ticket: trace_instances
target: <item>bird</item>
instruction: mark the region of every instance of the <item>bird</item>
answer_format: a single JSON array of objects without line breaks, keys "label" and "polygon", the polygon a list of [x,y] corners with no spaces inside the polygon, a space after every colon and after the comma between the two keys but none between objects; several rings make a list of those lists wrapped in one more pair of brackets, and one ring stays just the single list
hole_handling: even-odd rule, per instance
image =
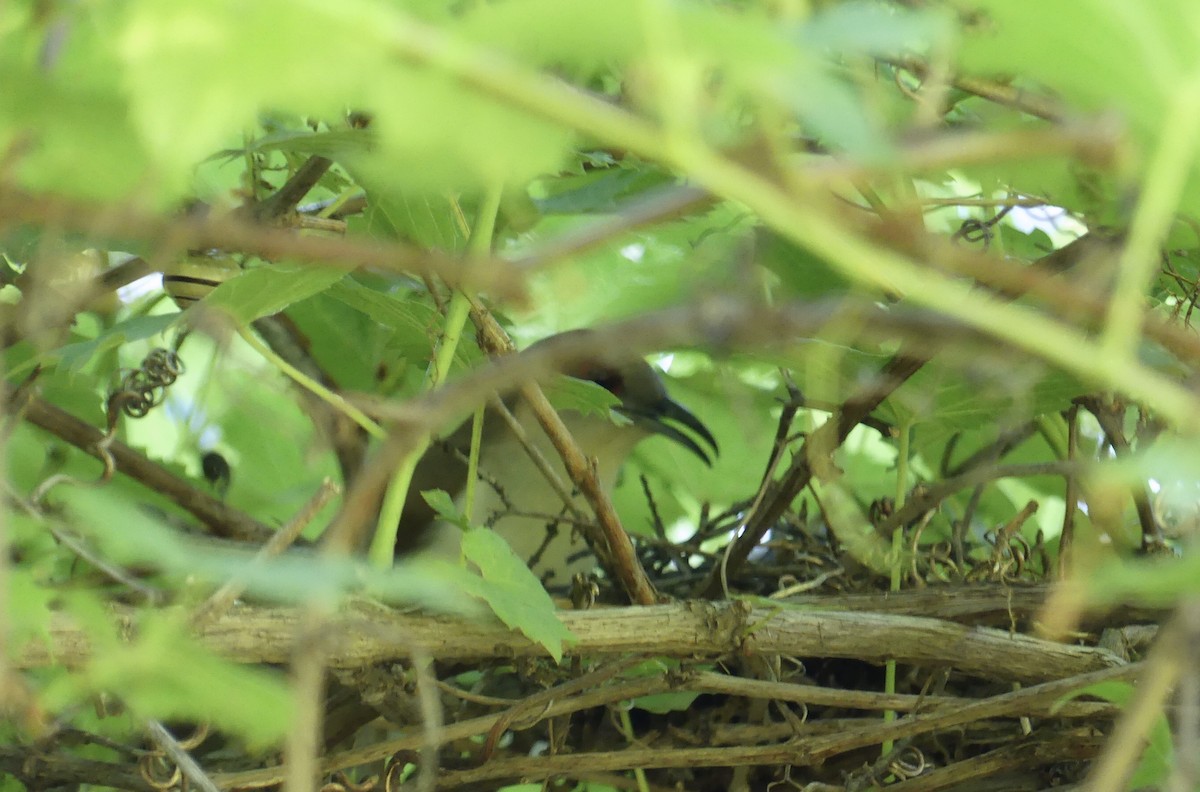
[{"label": "bird", "polygon": [[[473,511],[467,517],[472,525],[486,525],[503,537],[548,589],[569,586],[576,575],[593,570],[596,562],[557,492],[549,483],[496,408],[485,410]],[[620,401],[613,409],[624,420],[567,410],[559,413],[586,458],[595,460],[599,485],[611,494],[623,464],[641,441],[656,435],[669,439],[711,466],[712,458],[701,443],[719,454],[718,443],[706,424],[669,396],[659,372],[639,356],[588,360],[563,373],[601,385]],[[439,518],[420,493],[439,488],[460,502],[465,488],[472,427],[470,420],[443,438],[434,440],[415,470],[400,521],[396,553],[457,558],[462,530]],[[572,487],[562,461],[527,404],[513,392],[500,396],[530,440],[567,486]],[[572,493],[574,501],[590,519],[591,512],[580,494]]]}]

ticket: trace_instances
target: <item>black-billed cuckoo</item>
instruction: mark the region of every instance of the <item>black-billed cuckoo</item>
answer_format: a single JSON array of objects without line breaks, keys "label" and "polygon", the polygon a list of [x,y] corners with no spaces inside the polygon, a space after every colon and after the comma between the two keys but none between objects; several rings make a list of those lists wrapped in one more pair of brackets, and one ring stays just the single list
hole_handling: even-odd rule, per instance
[{"label": "black-billed cuckoo", "polygon": [[[468,515],[473,525],[486,525],[499,532],[547,585],[569,585],[574,574],[594,568],[595,562],[562,499],[530,457],[502,416],[490,408],[485,415],[473,514]],[[585,456],[596,461],[596,472],[602,489],[611,493],[622,465],[640,441],[656,434],[676,442],[710,464],[710,458],[698,442],[682,430],[687,428],[716,452],[718,444],[708,429],[696,416],[670,398],[657,371],[639,357],[618,362],[594,361],[568,373],[601,385],[621,401],[614,410],[628,420],[619,424],[607,417],[562,410],[561,417]],[[465,486],[471,430],[470,421],[442,440],[435,440],[415,471],[402,516],[397,547],[399,552],[413,551],[456,555],[461,532],[455,527],[438,520],[419,492],[441,488],[458,501]],[[533,445],[562,480],[587,519],[594,519],[584,500],[575,491],[558,454],[526,403],[512,395],[503,399]]]}]

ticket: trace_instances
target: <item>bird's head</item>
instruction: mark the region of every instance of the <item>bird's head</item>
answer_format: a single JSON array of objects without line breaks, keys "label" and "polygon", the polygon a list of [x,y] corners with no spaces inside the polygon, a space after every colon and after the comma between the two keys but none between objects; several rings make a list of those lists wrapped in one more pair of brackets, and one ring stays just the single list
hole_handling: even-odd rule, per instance
[{"label": "bird's head", "polygon": [[696,439],[682,430],[688,429],[707,445],[714,454],[719,453],[717,441],[704,423],[691,412],[670,397],[657,370],[639,357],[622,362],[586,361],[572,367],[565,372],[570,376],[594,382],[612,393],[621,403],[615,410],[643,431],[665,437],[679,444],[711,466],[712,458]]}]

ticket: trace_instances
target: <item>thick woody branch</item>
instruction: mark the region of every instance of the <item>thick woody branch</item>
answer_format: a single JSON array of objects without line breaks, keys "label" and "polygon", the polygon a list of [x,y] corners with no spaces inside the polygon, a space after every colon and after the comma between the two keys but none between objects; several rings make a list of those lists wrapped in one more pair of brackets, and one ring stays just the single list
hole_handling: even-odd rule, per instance
[{"label": "thick woody branch", "polygon": [[[1109,651],[1054,642],[1001,630],[977,628],[925,618],[868,613],[841,613],[752,605],[742,602],[690,603],[560,613],[563,624],[579,639],[565,649],[571,655],[592,657],[633,653],[694,657],[748,654],[850,658],[881,664],[889,660],[905,663],[951,666],[973,676],[1031,683],[1118,666],[1123,662]],[[449,617],[385,611],[375,608],[350,611],[329,623],[331,647],[327,659],[330,668],[357,668],[411,657],[413,645],[423,647],[432,659],[469,661],[492,657],[544,657],[546,649],[498,623],[466,621]],[[201,626],[197,636],[212,650],[238,662],[287,664],[301,635],[302,615],[295,609],[246,607],[234,610]],[[50,628],[48,643],[27,645],[16,657],[19,667],[84,663],[92,654],[86,631],[71,623],[67,615],[57,615]],[[113,612],[120,634],[136,634],[137,615],[131,609],[119,608]],[[333,640],[339,630],[343,640]]]}]

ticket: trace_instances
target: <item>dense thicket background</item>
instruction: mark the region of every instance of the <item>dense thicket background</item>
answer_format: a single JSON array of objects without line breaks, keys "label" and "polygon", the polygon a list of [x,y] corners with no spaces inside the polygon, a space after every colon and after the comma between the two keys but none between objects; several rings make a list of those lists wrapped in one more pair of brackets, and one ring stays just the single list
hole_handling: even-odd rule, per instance
[{"label": "dense thicket background", "polygon": [[[984,775],[1023,790],[1082,780],[1194,788],[1194,741],[1195,711],[1160,718],[1174,686],[1194,709],[1195,671],[1186,646],[1200,475],[1197,339],[1189,324],[1200,275],[1200,10],[1191,2],[633,0],[44,2],[0,4],[0,335],[4,341],[6,477],[0,562],[0,761],[6,789],[170,785],[172,737],[207,723],[187,784],[278,764],[286,743],[293,789],[307,788],[317,770],[354,766],[344,753],[361,720],[333,734],[317,681],[328,663],[343,694],[418,736],[379,755],[415,784],[481,788],[554,776],[556,788],[749,788],[903,782],[905,789],[972,788]],[[612,499],[654,588],[680,600],[783,595],[710,613],[712,635],[734,614],[733,640],[625,647],[614,635],[664,636],[679,613],[606,631],[584,618],[562,624],[533,581],[480,545],[483,575],[297,550],[250,565],[257,547],[281,525],[316,544],[328,526],[369,531],[386,480],[425,431],[450,428],[489,393],[470,378],[509,336],[520,347],[559,330],[617,326],[604,341],[654,356],[674,396],[704,418],[722,445],[711,469],[661,439],[640,445]],[[956,737],[890,730],[881,710],[919,707],[902,695],[1000,696],[1013,682],[1052,683],[1123,661],[1093,648],[1104,628],[1163,618],[1179,602],[1182,612],[1142,677],[1140,718],[1122,722],[1100,701],[1053,716],[1048,705],[1073,687],[945,725]],[[955,615],[943,600],[912,600],[906,614],[1003,628],[1034,660],[957,645],[935,622],[850,622],[844,645],[776,645],[757,666],[734,647],[783,611],[785,595],[955,591],[965,604],[984,583],[990,604]],[[531,712],[457,732],[438,763],[416,752],[434,729],[581,677],[586,683],[524,704],[535,715],[594,686],[657,675],[658,687],[630,688],[536,727],[550,754],[596,751],[593,763],[487,765],[484,752],[523,762],[531,745],[495,737]],[[336,614],[350,596],[466,618],[458,628],[364,618],[385,648],[356,654]],[[825,728],[779,704],[796,690],[733,688],[731,680],[895,693],[890,699],[824,701]],[[182,313],[156,273],[229,282]],[[805,734],[859,734],[878,725],[880,736],[770,754]],[[438,641],[476,628],[496,656],[450,652]],[[1103,621],[1080,622],[1085,610],[1113,603],[1158,609]],[[1065,581],[1046,610],[1007,587]],[[604,409],[594,390],[556,387],[556,405]],[[923,760],[867,768],[898,737]],[[531,649],[500,648],[495,618],[532,639]],[[610,599],[647,601],[621,575],[602,584]],[[1128,677],[1092,692],[1124,704]],[[854,672],[819,665],[830,655],[866,661]],[[1052,640],[1097,653],[1058,659]],[[837,608],[881,611],[881,599]],[[358,731],[358,748],[387,732]]]}]

